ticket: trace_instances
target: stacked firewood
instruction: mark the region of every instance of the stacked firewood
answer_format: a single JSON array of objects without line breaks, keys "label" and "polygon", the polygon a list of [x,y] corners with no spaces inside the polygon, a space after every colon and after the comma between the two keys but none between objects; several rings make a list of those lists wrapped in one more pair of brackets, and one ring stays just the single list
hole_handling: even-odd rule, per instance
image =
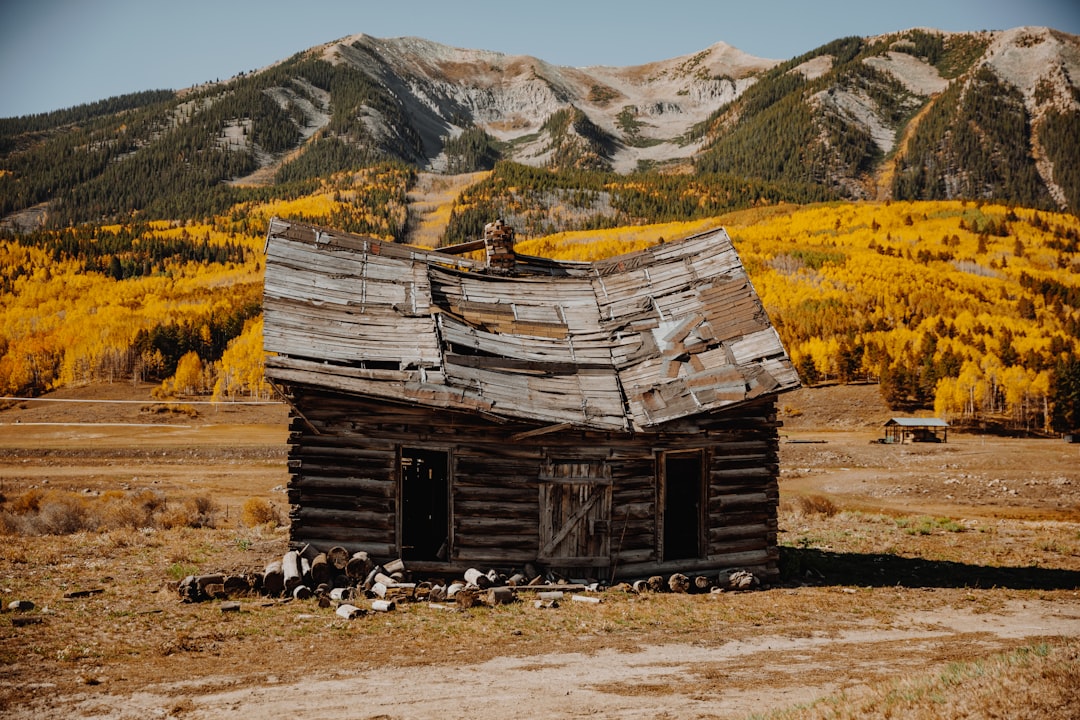
[{"label": "stacked firewood", "polygon": [[[253,594],[275,598],[316,599],[321,607],[336,606],[337,615],[350,619],[370,612],[355,603],[367,603],[370,611],[383,612],[394,610],[401,602],[427,602],[439,608],[501,605],[517,602],[523,594],[529,595],[537,607],[555,607],[568,593],[572,601],[600,602],[600,597],[594,594],[606,588],[596,581],[575,582],[531,564],[509,574],[494,570],[469,569],[458,579],[414,581],[401,558],[378,565],[364,551],[349,553],[344,547],[333,547],[323,552],[309,545],[302,549],[290,551],[266,565],[262,572],[243,574],[212,574],[186,577],[178,586],[179,595],[184,602],[197,602],[215,599],[227,600]],[[690,577],[677,573],[667,577],[655,576],[617,587],[628,592],[716,592],[751,589],[758,586],[758,578],[744,569],[715,575]]]}]

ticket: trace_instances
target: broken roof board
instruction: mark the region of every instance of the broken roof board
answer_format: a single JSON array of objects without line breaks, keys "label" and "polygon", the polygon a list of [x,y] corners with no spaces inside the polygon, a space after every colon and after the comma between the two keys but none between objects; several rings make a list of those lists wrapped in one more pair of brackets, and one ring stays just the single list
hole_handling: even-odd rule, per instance
[{"label": "broken roof board", "polygon": [[613,430],[640,429],[749,401],[761,395],[795,389],[799,380],[724,230],[720,229],[599,263],[520,262],[518,267],[542,267],[543,275],[498,275],[485,273],[484,265],[448,255],[273,219],[268,232],[264,312],[268,378],[438,407],[477,410],[504,417]]}]

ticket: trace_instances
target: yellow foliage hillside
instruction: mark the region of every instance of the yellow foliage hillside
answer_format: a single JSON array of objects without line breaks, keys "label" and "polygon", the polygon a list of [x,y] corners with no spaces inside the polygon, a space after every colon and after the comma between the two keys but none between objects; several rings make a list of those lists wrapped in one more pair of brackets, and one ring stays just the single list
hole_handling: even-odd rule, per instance
[{"label": "yellow foliage hillside", "polygon": [[[551,235],[517,243],[518,253],[589,262],[725,226],[805,383],[875,379],[893,406],[933,407],[940,416],[955,419],[995,416],[1038,430],[1048,426],[1061,365],[1080,357],[1080,222],[1075,216],[961,201],[764,206],[704,220]],[[168,379],[188,351],[198,354],[205,374],[198,386],[223,398],[263,396],[260,304],[263,236],[269,216],[281,215],[332,226],[354,223],[387,238],[398,217],[404,222],[405,172],[385,167],[326,179],[314,193],[297,199],[247,203],[208,224],[155,222],[138,226],[99,227],[75,244],[64,230],[45,237],[52,249],[0,239],[0,393],[36,393],[54,386],[127,378]],[[390,210],[373,212],[377,200]]]}]

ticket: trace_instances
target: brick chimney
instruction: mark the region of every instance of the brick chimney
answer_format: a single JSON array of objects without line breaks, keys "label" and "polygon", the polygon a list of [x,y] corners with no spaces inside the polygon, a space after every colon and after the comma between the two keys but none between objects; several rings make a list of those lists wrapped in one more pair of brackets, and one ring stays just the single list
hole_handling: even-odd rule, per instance
[{"label": "brick chimney", "polygon": [[514,251],[514,230],[500,218],[484,226],[484,238],[486,254],[486,260],[488,267],[501,271],[509,272],[514,269],[516,262]]}]

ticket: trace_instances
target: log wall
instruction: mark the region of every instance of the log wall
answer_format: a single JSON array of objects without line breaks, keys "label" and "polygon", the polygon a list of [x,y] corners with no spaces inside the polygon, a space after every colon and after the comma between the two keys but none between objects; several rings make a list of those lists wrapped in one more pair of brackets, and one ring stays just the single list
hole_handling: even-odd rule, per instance
[{"label": "log wall", "polygon": [[[399,456],[402,447],[448,451],[450,460],[450,552],[444,563],[410,563],[411,568],[458,573],[472,566],[519,567],[539,557],[542,475],[552,462],[596,463],[606,466],[603,483],[610,484],[610,518],[591,527],[589,532],[606,533],[610,558],[592,565],[603,579],[638,577],[664,571],[705,571],[748,567],[766,579],[777,577],[778,453],[774,395],[729,412],[709,414],[661,426],[654,432],[608,432],[492,420],[477,414],[424,408],[292,385],[282,387],[293,406],[289,458],[292,544],[340,545],[385,561],[401,556]],[[702,450],[705,478],[702,537],[703,556],[695,559],[662,563],[659,468],[664,452]]]}]

